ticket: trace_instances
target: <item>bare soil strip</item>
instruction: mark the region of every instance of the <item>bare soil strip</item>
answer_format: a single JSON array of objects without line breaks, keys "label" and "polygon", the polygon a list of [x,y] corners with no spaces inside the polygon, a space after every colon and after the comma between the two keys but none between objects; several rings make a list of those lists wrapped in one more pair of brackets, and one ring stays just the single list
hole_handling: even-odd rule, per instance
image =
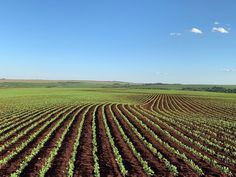
[{"label": "bare soil strip", "polygon": [[146,176],[145,172],[143,170],[142,166],[138,160],[134,155],[133,152],[125,142],[122,137],[111,115],[111,113],[109,109],[109,105],[108,104],[105,108],[105,110],[109,127],[110,127],[111,133],[114,138],[116,145],[123,159],[123,162],[125,166],[128,171],[128,176]]},{"label": "bare soil strip", "polygon": [[73,150],[73,146],[76,138],[78,134],[78,129],[80,125],[81,119],[83,114],[86,113],[88,106],[86,106],[77,114],[75,119],[70,129],[67,133],[65,138],[62,143],[61,147],[58,152],[53,161],[51,167],[45,176],[51,177],[60,176],[67,176],[67,170],[70,158],[70,156]]},{"label": "bare soil strip", "polygon": [[113,153],[107,136],[105,130],[105,126],[103,122],[102,108],[101,104],[98,108],[97,112],[96,110],[97,122],[96,121],[97,129],[97,136],[98,150],[98,154],[100,170],[101,176],[121,176],[121,174],[115,158]]},{"label": "bare soil strip", "polygon": [[[178,158],[175,154],[171,152],[166,149],[151,136],[145,129],[140,126],[138,122],[133,119],[133,118],[129,116],[130,122],[131,120],[133,124],[136,125],[136,129],[137,128],[141,131],[142,135],[144,135],[146,139],[152,143],[154,147],[158,149],[171,163],[177,167],[180,176],[184,175],[191,176],[197,176],[197,175],[188,164],[185,163],[182,159]],[[140,115],[134,112],[130,107],[126,105],[127,110],[137,117],[138,118],[140,118]],[[123,110],[122,107],[121,110]]]},{"label": "bare soil strip", "polygon": [[[121,125],[124,130],[132,141],[139,153],[140,152],[142,155],[143,159],[147,161],[150,167],[154,170],[155,174],[159,174],[156,176],[171,176],[170,172],[167,170],[163,162],[160,161],[156,156],[152,154],[152,152],[148,150],[148,149],[140,140],[134,133],[129,126],[124,120],[120,114],[117,110],[113,104],[112,109],[113,111]],[[130,118],[127,113],[123,110],[122,109],[122,113],[128,118]]]},{"label": "bare soil strip", "polygon": [[74,175],[75,177],[80,176],[86,177],[87,176],[93,176],[93,169],[94,171],[93,162],[93,156],[92,149],[93,151],[92,138],[92,118],[95,107],[96,106],[92,106],[86,115],[85,119],[81,136],[80,140],[80,144],[77,150],[77,152],[75,164]]},{"label": "bare soil strip", "polygon": [[[140,117],[141,120],[149,127],[160,137],[161,137],[163,141],[168,142],[173,147],[183,153],[190,159],[191,159],[202,169],[203,169],[205,174],[208,175],[220,174],[223,175],[219,170],[215,168],[210,164],[208,162],[204,161],[190,152],[185,149],[174,142],[165,135],[159,131],[158,130],[158,129],[144,119]],[[191,144],[190,144],[183,139],[183,138],[178,136],[178,135],[170,132],[173,132],[169,128],[159,122],[157,118],[150,118],[149,116],[149,120],[150,119],[157,124],[164,130],[166,130],[171,133],[172,137],[173,136],[179,140],[183,143],[188,145],[193,148],[202,153],[202,150],[197,148]],[[136,109],[136,110],[145,116],[141,111]]]},{"label": "bare soil strip", "polygon": [[[19,168],[20,163],[24,160],[24,156],[25,157],[31,152],[33,148],[35,148],[40,141],[47,135],[50,130],[58,121],[63,115],[71,111],[73,108],[70,109],[66,111],[66,112],[62,114],[58,113],[52,116],[54,117],[58,117],[55,121],[51,122],[44,130],[39,133],[37,137],[32,140],[27,146],[7,163],[7,165],[1,166],[0,169],[0,176],[4,177],[8,177],[10,173],[14,172],[15,171]],[[14,149],[11,149],[11,151],[14,151]]]},{"label": "bare soil strip", "polygon": [[37,176],[42,168],[43,164],[47,161],[48,156],[53,148],[55,147],[58,140],[61,136],[62,132],[65,130],[67,125],[70,121],[72,117],[77,111],[80,108],[77,108],[71,112],[60,125],[53,133],[48,140],[44,145],[44,146],[39,152],[30,162],[28,166],[23,171],[21,175],[24,176]]}]

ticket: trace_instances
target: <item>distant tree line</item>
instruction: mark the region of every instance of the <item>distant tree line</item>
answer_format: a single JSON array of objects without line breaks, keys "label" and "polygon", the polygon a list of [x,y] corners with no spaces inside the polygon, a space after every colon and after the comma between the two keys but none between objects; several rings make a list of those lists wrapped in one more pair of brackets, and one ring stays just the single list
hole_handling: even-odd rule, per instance
[{"label": "distant tree line", "polygon": [[190,87],[186,88],[182,88],[182,90],[199,91],[203,91],[216,92],[231,93],[236,93],[236,89],[232,89],[221,87],[213,86],[215,87],[205,88],[192,88]]}]

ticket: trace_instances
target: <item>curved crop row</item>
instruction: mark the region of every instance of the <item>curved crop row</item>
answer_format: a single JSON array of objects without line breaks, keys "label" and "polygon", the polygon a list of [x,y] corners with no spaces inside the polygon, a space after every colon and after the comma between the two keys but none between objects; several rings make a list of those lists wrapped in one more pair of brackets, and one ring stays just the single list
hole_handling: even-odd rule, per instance
[{"label": "curved crop row", "polygon": [[136,149],[132,142],[128,137],[121,126],[120,125],[115,116],[112,110],[111,109],[111,105],[109,105],[109,108],[112,116],[117,126],[125,141],[129,146],[132,150],[135,155],[142,165],[144,170],[146,174],[150,176],[154,175],[154,171],[150,168],[147,162],[143,159],[141,155]]},{"label": "curved crop row", "polygon": [[24,157],[24,159],[19,166],[19,167],[15,172],[11,173],[11,177],[19,176],[26,167],[27,167],[28,163],[30,163],[31,159],[33,159],[34,156],[39,152],[42,147],[43,149],[43,147],[46,142],[50,137],[53,132],[57,129],[68,115],[76,109],[78,108],[74,108],[68,112],[64,115],[62,116],[64,117],[60,118],[56,124],[50,131],[42,140],[38,145],[31,150],[30,154],[28,154],[28,155]]},{"label": "curved crop row", "polygon": [[[228,169],[230,168],[220,165],[219,163],[205,155],[200,152],[197,151],[191,147],[185,144],[173,136],[167,131],[162,129],[158,124],[154,123],[151,119],[147,119],[147,121],[154,125],[160,132],[164,135],[168,137],[174,142],[180,146],[193,154],[198,157],[208,162],[212,165],[220,170],[224,173],[228,175],[232,175],[232,172]],[[177,131],[172,127],[172,130],[176,133],[182,136],[185,136]],[[169,128],[169,125],[165,125],[168,126]]]},{"label": "curved crop row", "polygon": [[[116,108],[119,112],[122,117],[128,124],[131,128],[132,130],[138,137],[146,146],[160,161],[164,163],[167,169],[169,169],[170,172],[175,176],[179,175],[178,174],[178,172],[177,167],[172,164],[171,163],[171,162],[164,157],[154,146],[153,148],[153,145],[144,138],[146,137],[143,137],[135,127],[128,119],[117,107],[117,105],[116,104]],[[135,119],[137,118],[133,115],[131,116]],[[131,114],[131,113],[126,110],[127,113],[130,114]]]}]

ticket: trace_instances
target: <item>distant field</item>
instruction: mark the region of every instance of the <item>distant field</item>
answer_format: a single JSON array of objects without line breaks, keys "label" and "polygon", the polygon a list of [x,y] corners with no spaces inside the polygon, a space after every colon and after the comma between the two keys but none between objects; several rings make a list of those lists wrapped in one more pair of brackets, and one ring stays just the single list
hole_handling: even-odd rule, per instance
[{"label": "distant field", "polygon": [[72,80],[68,81],[62,80],[8,80],[0,79],[0,88],[92,88],[115,87],[123,87],[128,85],[130,84],[125,82],[109,81],[78,81]]},{"label": "distant field", "polygon": [[167,90],[145,89],[109,88],[5,88],[0,90],[0,177],[17,176],[126,176],[228,176],[234,176],[236,172],[236,94]]},{"label": "distant field", "polygon": [[155,83],[150,84],[130,83],[126,82],[108,81],[79,81],[73,80],[69,81],[61,80],[10,80],[0,79],[0,88],[119,88],[140,89],[149,89],[170,90],[181,90],[198,91],[219,92],[232,93],[236,93],[236,85],[196,85],[176,84],[169,84]]},{"label": "distant field", "polygon": [[236,85],[201,85],[195,84],[197,85],[191,84],[141,84],[134,87],[141,88],[151,88],[156,89],[154,88],[165,89],[182,90],[184,88],[206,88],[215,87],[213,86],[218,87],[223,87],[229,89],[235,89],[236,87]]}]

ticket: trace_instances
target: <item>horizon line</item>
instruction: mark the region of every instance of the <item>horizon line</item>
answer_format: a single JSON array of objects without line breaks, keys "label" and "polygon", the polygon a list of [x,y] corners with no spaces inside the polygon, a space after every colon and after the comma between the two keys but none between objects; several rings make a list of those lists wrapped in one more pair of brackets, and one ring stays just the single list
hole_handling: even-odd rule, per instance
[{"label": "horizon line", "polygon": [[28,79],[23,79],[5,78],[0,78],[0,83],[3,83],[9,81],[13,83],[18,81],[24,83],[24,81],[30,83],[30,81],[34,81],[57,82],[69,82],[67,81],[76,82],[114,82],[119,83],[136,84],[155,84],[172,85],[230,85],[236,85],[236,83],[234,84],[224,84],[216,83],[218,84],[212,83],[174,83],[156,82],[131,82],[127,81],[111,80],[86,80],[72,79],[32,79],[26,78]]}]

